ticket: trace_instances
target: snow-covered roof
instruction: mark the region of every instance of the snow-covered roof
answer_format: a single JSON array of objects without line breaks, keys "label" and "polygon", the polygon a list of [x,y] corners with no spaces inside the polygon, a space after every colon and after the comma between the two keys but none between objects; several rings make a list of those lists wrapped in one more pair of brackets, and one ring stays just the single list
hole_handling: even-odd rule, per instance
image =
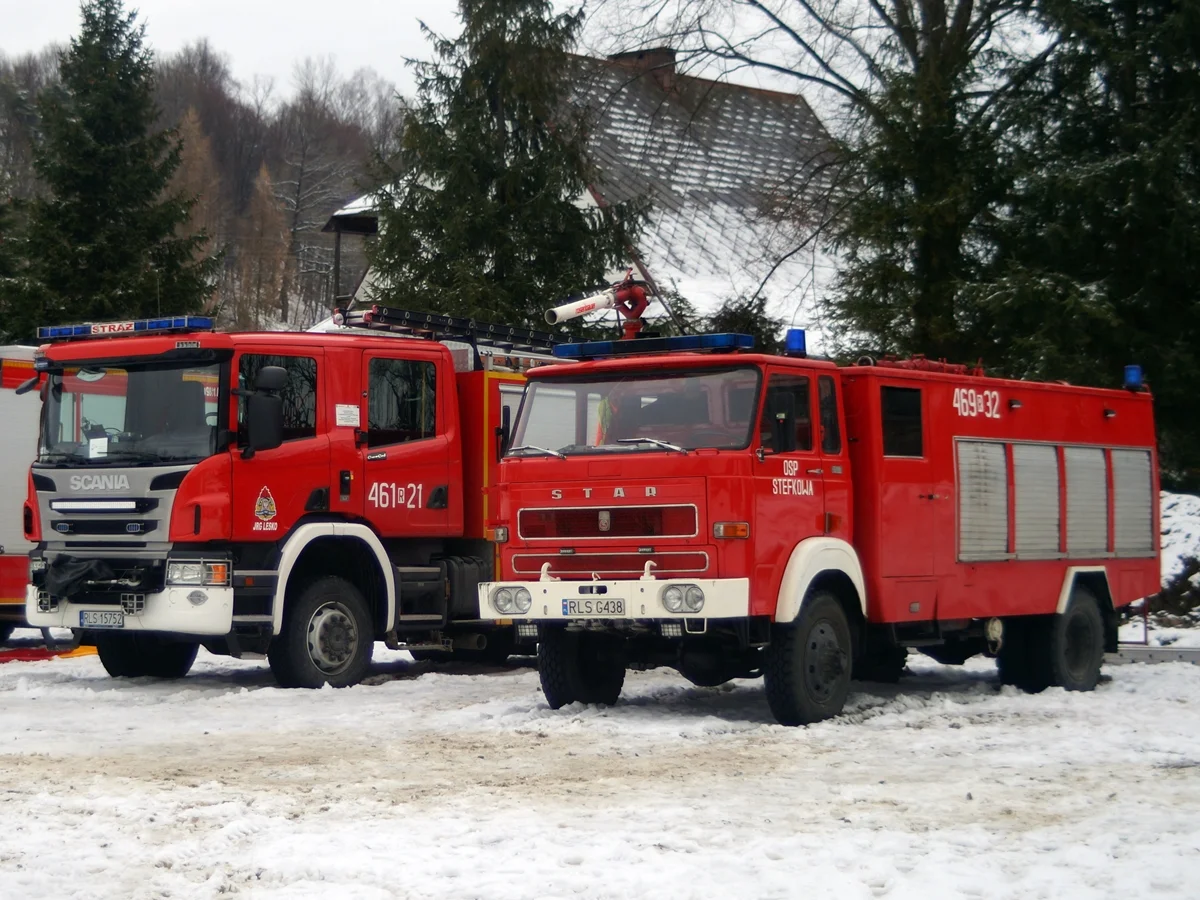
[{"label": "snow-covered roof", "polygon": [[644,198],[650,202],[649,218],[637,248],[650,273],[663,287],[675,287],[703,311],[732,295],[752,293],[776,266],[765,288],[775,310],[784,314],[799,301],[796,290],[812,289],[814,257],[802,254],[780,263],[786,247],[779,240],[778,225],[765,213],[796,172],[798,161],[816,159],[828,145],[828,137],[816,115],[801,96],[694,77],[677,72],[670,49],[618,55],[608,59],[577,57],[573,104],[590,112],[589,155],[599,174],[596,188],[606,202],[616,203]]}]

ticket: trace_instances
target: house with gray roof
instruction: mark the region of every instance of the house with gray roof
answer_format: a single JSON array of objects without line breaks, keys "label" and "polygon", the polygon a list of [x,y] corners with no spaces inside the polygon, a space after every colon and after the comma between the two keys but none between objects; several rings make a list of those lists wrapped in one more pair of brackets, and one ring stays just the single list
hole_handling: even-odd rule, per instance
[{"label": "house with gray roof", "polygon": [[[802,96],[697,77],[677,70],[674,50],[663,48],[617,54],[604,59],[576,55],[570,102],[589,116],[588,152],[598,174],[584,203],[613,204],[642,197],[649,202],[649,216],[631,260],[642,277],[664,291],[678,292],[702,312],[713,310],[724,299],[765,291],[772,311],[792,323],[810,302],[821,280],[821,262],[814,249],[796,253],[789,226],[771,213],[827,150],[830,140],[814,112]],[[335,213],[324,230],[367,234],[362,198]],[[355,296],[370,294],[371,275],[368,271]]]}]

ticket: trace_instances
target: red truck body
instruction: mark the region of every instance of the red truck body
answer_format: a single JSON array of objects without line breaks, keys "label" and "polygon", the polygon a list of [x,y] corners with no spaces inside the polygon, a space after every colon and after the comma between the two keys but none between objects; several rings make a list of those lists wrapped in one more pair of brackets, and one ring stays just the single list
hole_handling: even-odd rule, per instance
[{"label": "red truck body", "polygon": [[[812,598],[827,594],[840,605],[848,641],[837,640],[843,623],[825,623],[829,646],[820,665],[846,674],[795,690],[810,697],[841,688],[852,667],[859,676],[897,677],[909,646],[954,663],[980,652],[1007,657],[1008,679],[1033,688],[1064,679],[1045,668],[1052,626],[1090,596],[1099,618],[1087,611],[1086,669],[1117,641],[1115,610],[1158,589],[1157,463],[1151,397],[1145,390],[1109,390],[999,379],[921,360],[841,367],[822,360],[741,352],[637,353],[627,355],[571,363],[532,371],[513,442],[535,447],[511,451],[503,463],[494,524],[501,533],[501,580],[479,586],[481,615],[517,622],[526,635],[537,625],[551,705],[578,699],[612,699],[613,669],[588,676],[586,658],[674,665],[699,684],[767,672],[768,695],[788,694],[775,648],[792,644]],[[678,604],[671,586],[704,598],[699,609]],[[779,715],[783,721],[822,718],[832,706],[819,715]]]},{"label": "red truck body", "polygon": [[[521,366],[476,346],[415,339],[412,328],[397,338],[368,317],[383,329],[335,328],[325,333],[221,333],[183,328],[152,335],[93,333],[45,348],[37,366],[48,377],[40,454],[30,473],[25,536],[36,545],[25,606],[33,624],[71,628],[96,646],[112,674],[183,674],[199,645],[238,656],[267,655],[283,684],[346,684],[361,678],[376,638],[430,653],[457,650],[506,655],[503,630],[482,626],[476,615],[475,585],[492,574],[494,551],[484,532],[488,486],[495,480],[500,450],[497,434],[520,400]],[[275,440],[254,438],[264,410],[275,420]]]}]

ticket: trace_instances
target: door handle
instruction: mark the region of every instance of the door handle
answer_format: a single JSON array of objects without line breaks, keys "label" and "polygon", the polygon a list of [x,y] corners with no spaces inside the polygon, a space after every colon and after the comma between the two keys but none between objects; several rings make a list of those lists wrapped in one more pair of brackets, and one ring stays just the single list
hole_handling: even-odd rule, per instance
[{"label": "door handle", "polygon": [[350,496],[352,479],[352,474],[350,470],[341,470],[339,474],[339,486],[340,500],[344,502],[349,500]]},{"label": "door handle", "polygon": [[446,509],[448,506],[448,485],[439,485],[434,488],[426,505],[426,509]]},{"label": "door handle", "polygon": [[806,474],[817,475],[823,475],[823,468],[817,467],[819,468],[814,468],[806,469]]},{"label": "door handle", "polygon": [[941,496],[935,493],[928,494],[918,494],[918,498],[920,499],[935,500],[942,499]]}]

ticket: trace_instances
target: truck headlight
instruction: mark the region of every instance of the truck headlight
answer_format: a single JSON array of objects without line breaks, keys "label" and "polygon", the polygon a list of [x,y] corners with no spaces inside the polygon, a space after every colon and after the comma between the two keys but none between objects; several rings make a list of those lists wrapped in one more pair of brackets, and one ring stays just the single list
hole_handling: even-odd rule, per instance
[{"label": "truck headlight", "polygon": [[500,588],[493,593],[492,598],[492,604],[496,611],[502,614],[511,614],[514,609],[514,592],[509,588]]},{"label": "truck headlight", "polygon": [[167,562],[166,583],[170,585],[185,586],[224,586],[228,584],[229,578],[229,566],[227,562]]},{"label": "truck headlight", "polygon": [[664,590],[662,596],[662,602],[664,606],[669,612],[678,613],[683,610],[684,598],[684,592],[679,586],[671,585]]},{"label": "truck headlight", "polygon": [[684,592],[683,606],[688,612],[697,613],[703,608],[705,597],[703,590],[699,587],[695,585],[689,585]]},{"label": "truck headlight", "polygon": [[514,594],[514,605],[517,612],[524,614],[528,612],[532,603],[532,598],[530,592],[526,589],[522,587],[517,589]]}]

